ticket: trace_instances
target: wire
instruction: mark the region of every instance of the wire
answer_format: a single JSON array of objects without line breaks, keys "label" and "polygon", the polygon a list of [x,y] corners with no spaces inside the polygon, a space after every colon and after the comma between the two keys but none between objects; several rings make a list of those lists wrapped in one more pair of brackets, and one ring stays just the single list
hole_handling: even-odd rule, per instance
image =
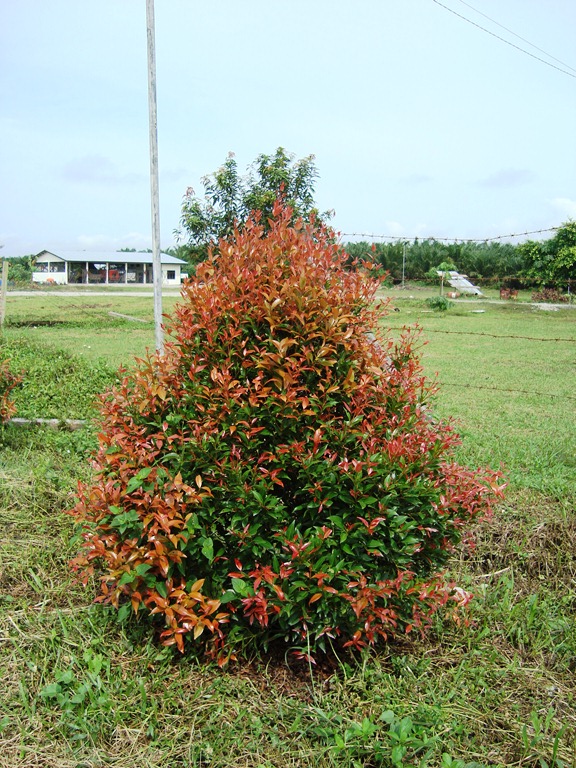
[{"label": "wire", "polygon": [[475,332],[455,331],[435,329],[430,329],[426,329],[426,333],[438,333],[468,336],[481,336],[493,338],[498,338],[515,339],[548,342],[553,342],[576,343],[576,338],[562,337],[556,338],[534,337],[518,335],[497,334],[493,334],[485,332]]},{"label": "wire", "polygon": [[512,30],[501,24],[484,13],[463,0],[459,0],[461,3],[498,26],[534,48],[560,64],[576,73],[576,69],[567,64],[561,60],[553,56],[543,49],[542,49],[516,33]]},{"label": "wire", "polygon": [[488,386],[478,385],[457,384],[446,382],[441,382],[442,387],[450,387],[466,389],[471,389],[486,390],[500,392],[518,393],[540,397],[547,397],[565,400],[576,400],[575,396],[530,391],[519,389],[511,389]]},{"label": "wire", "polygon": [[495,236],[491,237],[477,238],[444,237],[426,236],[427,237],[417,236],[412,237],[404,236],[396,236],[383,234],[359,233],[340,233],[340,237],[359,237],[375,239],[377,238],[398,241],[445,241],[459,243],[467,243],[490,242],[508,238],[512,238],[557,231],[560,227],[549,228]]},{"label": "wire", "polygon": [[450,8],[437,0],[431,0],[436,4],[465,21],[510,46],[560,72],[576,79],[576,75],[551,63],[511,42],[489,30]]}]

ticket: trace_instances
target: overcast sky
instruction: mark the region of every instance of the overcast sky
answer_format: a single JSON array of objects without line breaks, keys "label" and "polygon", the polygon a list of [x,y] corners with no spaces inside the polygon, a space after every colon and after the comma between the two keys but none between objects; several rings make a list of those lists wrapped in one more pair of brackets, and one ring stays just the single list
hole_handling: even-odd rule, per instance
[{"label": "overcast sky", "polygon": [[[280,145],[300,157],[314,153],[320,175],[315,192],[320,209],[335,209],[334,225],[341,233],[370,233],[410,237],[480,238],[556,226],[576,215],[576,68],[576,1],[559,0],[415,0],[155,0],[162,247],[172,246],[186,187],[202,192],[201,177],[215,170],[232,150],[242,171],[262,152],[271,153]],[[0,0],[0,241],[3,255],[21,255],[41,250],[143,248],[151,246],[145,0]],[[553,65],[555,69],[500,40],[454,14],[442,5]]]}]

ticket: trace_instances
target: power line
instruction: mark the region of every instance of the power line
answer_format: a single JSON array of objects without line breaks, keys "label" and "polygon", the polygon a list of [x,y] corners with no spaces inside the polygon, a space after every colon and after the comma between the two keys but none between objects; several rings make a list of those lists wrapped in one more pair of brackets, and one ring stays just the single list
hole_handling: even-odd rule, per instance
[{"label": "power line", "polygon": [[467,243],[490,242],[509,238],[513,238],[536,234],[541,234],[556,231],[560,228],[558,226],[549,228],[495,236],[490,237],[470,238],[451,237],[419,236],[410,237],[408,236],[399,236],[383,234],[365,233],[340,233],[340,237],[358,237],[374,239],[386,239],[396,241],[442,241],[460,243]]},{"label": "power line", "polygon": [[575,79],[576,79],[576,74],[573,73],[559,67],[509,41],[484,27],[440,2],[439,0],[431,0],[436,4],[465,21],[508,45],[538,61],[539,61],[554,69]]},{"label": "power line", "polygon": [[548,52],[532,43],[528,40],[519,35],[512,30],[501,24],[489,16],[463,0],[459,0],[461,3],[498,26],[547,56],[560,64],[576,73],[576,69],[550,54]]}]

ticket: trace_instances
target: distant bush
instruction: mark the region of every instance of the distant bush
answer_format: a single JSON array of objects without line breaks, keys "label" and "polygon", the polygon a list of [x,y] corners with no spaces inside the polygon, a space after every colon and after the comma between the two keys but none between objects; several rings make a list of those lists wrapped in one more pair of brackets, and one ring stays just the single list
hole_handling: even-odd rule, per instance
[{"label": "distant bush", "polygon": [[533,302],[565,303],[569,302],[569,296],[568,296],[553,288],[543,288],[542,290],[533,292],[531,297]]},{"label": "distant bush", "polygon": [[16,410],[13,402],[9,396],[12,390],[22,381],[22,377],[14,373],[10,370],[9,361],[5,360],[0,362],[0,422],[5,422],[15,414]]},{"label": "distant bush", "polygon": [[452,302],[445,297],[440,295],[439,295],[426,299],[426,303],[429,307],[435,311],[443,312],[448,310],[450,307],[454,306],[453,302]]},{"label": "distant bush", "polygon": [[29,284],[32,280],[32,262],[33,256],[24,256],[10,259],[10,262],[8,272],[8,279],[9,283],[13,283],[18,285]]},{"label": "distant bush", "polygon": [[386,307],[373,305],[378,282],[360,270],[346,270],[347,255],[334,243],[329,232],[290,222],[291,211],[276,205],[268,233],[254,220],[219,246],[218,255],[198,266],[197,275],[183,288],[183,300],[174,313],[173,338],[162,357],[150,357],[104,397],[94,482],[79,486],[79,500],[71,513],[80,525],[84,547],[72,565],[86,582],[93,573],[99,578],[99,601],[114,604],[125,617],[131,609],[151,614],[162,623],[161,640],[182,650],[195,641],[223,664],[242,643],[256,638],[264,644],[279,638],[304,656],[333,643],[359,648],[398,633],[424,629],[437,608],[449,601],[466,602],[462,592],[447,584],[441,570],[471,521],[488,514],[498,478],[490,471],[475,472],[456,465],[451,452],[458,439],[450,427],[431,417],[428,403],[432,389],[424,382],[409,331],[396,340],[379,326]]}]

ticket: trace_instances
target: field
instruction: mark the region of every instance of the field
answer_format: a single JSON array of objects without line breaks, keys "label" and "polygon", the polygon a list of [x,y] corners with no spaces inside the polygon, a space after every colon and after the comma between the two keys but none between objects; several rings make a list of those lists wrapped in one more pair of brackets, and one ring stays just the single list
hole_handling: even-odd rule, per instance
[{"label": "field", "polygon": [[[510,484],[493,520],[478,527],[473,555],[453,558],[450,569],[458,584],[474,593],[469,627],[439,618],[427,638],[405,637],[374,653],[320,661],[316,669],[294,663],[280,651],[269,658],[248,658],[223,671],[192,657],[180,657],[156,644],[144,621],[119,625],[112,610],[91,604],[91,594],[72,581],[67,565],[75,550],[71,521],[66,515],[78,479],[88,477],[96,426],[74,431],[6,426],[0,429],[0,766],[63,768],[199,766],[351,768],[366,766],[457,768],[523,766],[567,768],[576,765],[576,389],[576,308],[544,311],[522,302],[505,304],[465,300],[444,313],[431,312],[423,300],[428,293],[414,289],[394,292],[395,311],[384,320],[395,335],[405,325],[420,324],[424,371],[439,382],[436,413],[456,420],[462,439],[457,458],[466,464],[502,467]],[[118,365],[129,366],[153,344],[152,296],[55,292],[30,296],[8,295],[7,324],[0,340],[0,359],[10,358],[13,369],[27,372],[15,396],[19,417],[95,418],[94,395],[116,380]],[[163,305],[168,314],[178,297],[168,296]]]}]

